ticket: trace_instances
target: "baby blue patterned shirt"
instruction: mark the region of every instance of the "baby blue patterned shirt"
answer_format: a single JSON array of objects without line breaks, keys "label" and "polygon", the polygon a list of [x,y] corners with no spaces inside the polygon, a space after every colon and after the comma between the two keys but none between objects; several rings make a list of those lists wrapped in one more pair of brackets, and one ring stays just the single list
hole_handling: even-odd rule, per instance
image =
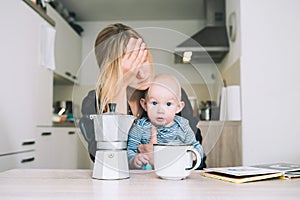
[{"label": "baby blue patterned shirt", "polygon": [[[175,142],[189,144],[193,144],[194,148],[199,152],[201,157],[203,158],[204,152],[202,145],[196,140],[195,135],[189,124],[188,120],[179,116],[175,116],[174,120],[174,124],[168,127],[162,126],[157,128],[157,143],[166,143]],[[137,152],[137,147],[141,144],[148,144],[151,138],[151,127],[152,125],[147,117],[143,117],[136,122],[131,129],[129,133],[128,140],[127,150],[128,160],[129,161],[136,156]]]}]

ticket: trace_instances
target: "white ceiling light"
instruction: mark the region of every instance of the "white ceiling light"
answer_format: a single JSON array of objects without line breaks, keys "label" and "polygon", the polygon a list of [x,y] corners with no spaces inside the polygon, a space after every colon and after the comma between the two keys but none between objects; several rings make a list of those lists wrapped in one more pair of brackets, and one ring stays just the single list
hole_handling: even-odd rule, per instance
[{"label": "white ceiling light", "polygon": [[192,53],[191,51],[188,51],[183,53],[183,58],[182,59],[183,63],[189,63],[191,61]]}]

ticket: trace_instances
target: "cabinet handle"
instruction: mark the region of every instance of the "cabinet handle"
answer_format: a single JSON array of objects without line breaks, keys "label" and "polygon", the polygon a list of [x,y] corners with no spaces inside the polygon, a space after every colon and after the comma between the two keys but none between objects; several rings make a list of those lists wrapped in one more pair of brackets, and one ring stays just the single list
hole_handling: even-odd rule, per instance
[{"label": "cabinet handle", "polygon": [[29,158],[23,159],[22,158],[21,163],[26,163],[34,161],[36,159],[33,157]]},{"label": "cabinet handle", "polygon": [[75,131],[69,131],[68,134],[71,135],[75,134]]},{"label": "cabinet handle", "polygon": [[36,144],[35,143],[35,141],[26,141],[22,143],[23,146],[32,145]]},{"label": "cabinet handle", "polygon": [[49,132],[44,132],[40,135],[43,136],[49,136],[53,133]]},{"label": "cabinet handle", "polygon": [[76,76],[72,76],[72,77],[75,81],[77,78]]},{"label": "cabinet handle", "polygon": [[66,72],[65,73],[67,76],[71,76],[71,73],[70,72]]}]

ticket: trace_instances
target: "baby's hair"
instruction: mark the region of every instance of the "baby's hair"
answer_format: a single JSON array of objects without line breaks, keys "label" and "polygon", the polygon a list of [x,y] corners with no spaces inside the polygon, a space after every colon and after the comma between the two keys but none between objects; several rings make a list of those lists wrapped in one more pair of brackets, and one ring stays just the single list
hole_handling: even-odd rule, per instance
[{"label": "baby's hair", "polygon": [[158,85],[167,89],[175,95],[179,102],[181,99],[181,86],[177,78],[174,76],[170,74],[158,74],[154,77],[153,81],[150,86],[148,90],[146,91],[145,96],[147,99],[148,92],[152,85]]}]

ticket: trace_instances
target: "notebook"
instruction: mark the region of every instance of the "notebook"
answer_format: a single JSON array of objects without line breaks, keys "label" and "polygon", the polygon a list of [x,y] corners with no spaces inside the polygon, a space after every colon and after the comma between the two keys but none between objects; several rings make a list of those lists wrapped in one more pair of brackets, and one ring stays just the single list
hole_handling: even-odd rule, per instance
[{"label": "notebook", "polygon": [[251,166],[224,167],[216,168],[205,168],[203,173],[200,175],[207,177],[234,183],[243,183],[263,180],[277,178],[283,178],[281,179],[289,178],[300,177],[300,165],[296,164],[282,163],[274,163],[270,164],[266,164]]},{"label": "notebook", "polygon": [[204,173],[202,173],[202,177],[203,176],[216,179],[235,183],[244,183],[248,182],[261,180],[274,178],[281,177],[282,173],[275,170],[269,169],[264,169],[252,167],[240,166],[238,167],[232,167],[212,168],[208,168],[204,169]]}]

